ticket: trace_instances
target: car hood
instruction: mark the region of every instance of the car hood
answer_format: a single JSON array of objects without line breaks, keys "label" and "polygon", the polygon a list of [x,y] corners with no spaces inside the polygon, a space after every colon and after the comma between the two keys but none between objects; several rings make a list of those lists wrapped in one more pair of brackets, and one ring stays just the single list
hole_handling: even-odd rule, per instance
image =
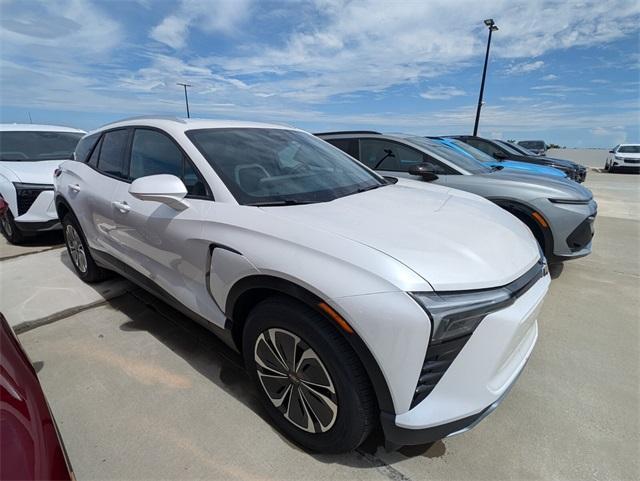
[{"label": "car hood", "polygon": [[53,174],[55,170],[64,160],[45,160],[43,161],[20,161],[16,162],[6,161],[0,162],[2,167],[10,171],[15,177],[15,182],[53,185]]},{"label": "car hood", "polygon": [[616,153],[615,156],[620,157],[627,159],[640,159],[640,153]]},{"label": "car hood", "polygon": [[527,171],[532,173],[549,175],[564,178],[565,174],[561,171],[552,167],[547,167],[542,165],[538,165],[529,163],[516,161],[508,160],[494,164],[495,165],[502,166],[509,169],[515,169],[521,171]]},{"label": "car hood", "polygon": [[334,234],[362,244],[391,257],[403,264],[426,280],[437,291],[461,290],[494,287],[507,284],[526,272],[540,257],[538,246],[530,231],[517,219],[486,200],[468,193],[413,181],[401,181],[396,184],[322,203],[298,206],[263,208],[273,215],[295,222],[301,226]]},{"label": "car hood", "polygon": [[539,197],[569,199],[574,200],[589,200],[593,198],[593,194],[590,190],[578,183],[566,178],[543,176],[527,172],[515,172],[504,169],[486,174],[477,175],[490,182],[497,183],[506,183],[511,184],[515,187],[521,188],[523,193],[527,192],[531,198]]},{"label": "car hood", "polygon": [[549,161],[549,162],[557,165],[575,169],[580,169],[581,165],[575,162],[564,159],[554,158],[546,156],[537,156],[533,158],[535,159]]}]

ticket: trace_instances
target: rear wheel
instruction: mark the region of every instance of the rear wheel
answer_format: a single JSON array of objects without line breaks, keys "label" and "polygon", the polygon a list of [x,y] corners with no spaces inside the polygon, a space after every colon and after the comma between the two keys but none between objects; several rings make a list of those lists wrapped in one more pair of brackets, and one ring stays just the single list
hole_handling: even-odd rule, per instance
[{"label": "rear wheel", "polygon": [[9,208],[7,208],[5,214],[0,217],[0,224],[2,228],[3,233],[9,242],[16,245],[22,243],[24,240],[24,236],[15,223],[14,218]]},{"label": "rear wheel", "polygon": [[108,277],[108,271],[98,266],[92,257],[78,222],[72,214],[67,214],[62,221],[63,232],[68,253],[77,274],[84,282],[91,283],[101,281]]},{"label": "rear wheel", "polygon": [[255,383],[264,406],[278,428],[298,444],[311,451],[333,453],[349,451],[360,445],[371,431],[377,411],[371,386],[361,363],[344,338],[321,314],[288,297],[273,297],[261,302],[249,315],[243,336],[243,353],[248,371]]}]

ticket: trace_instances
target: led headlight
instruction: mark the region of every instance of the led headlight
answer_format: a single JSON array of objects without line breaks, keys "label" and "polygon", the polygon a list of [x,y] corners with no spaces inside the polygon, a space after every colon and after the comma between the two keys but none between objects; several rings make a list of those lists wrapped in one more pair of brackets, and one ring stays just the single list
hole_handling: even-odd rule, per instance
[{"label": "led headlight", "polygon": [[624,160],[624,157],[616,155],[614,156],[616,160]]},{"label": "led headlight", "polygon": [[477,291],[445,293],[423,292],[410,293],[416,300],[428,313],[432,321],[433,326],[431,344],[448,340],[470,334],[488,314],[504,308],[511,304],[515,301],[511,291],[505,288],[498,288]]},{"label": "led headlight", "polygon": [[37,184],[23,183],[13,182],[14,186],[16,190],[17,195],[21,196],[22,195],[33,195],[33,194],[48,190],[53,190],[54,186],[51,184]]}]

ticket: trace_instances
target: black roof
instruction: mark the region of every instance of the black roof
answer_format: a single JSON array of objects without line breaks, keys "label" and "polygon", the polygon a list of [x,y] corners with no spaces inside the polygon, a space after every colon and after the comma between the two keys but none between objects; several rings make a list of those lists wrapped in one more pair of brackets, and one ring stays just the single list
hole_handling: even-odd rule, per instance
[{"label": "black roof", "polygon": [[339,131],[319,132],[312,134],[318,136],[326,135],[330,135],[351,134],[367,134],[382,135],[380,132],[367,130],[354,130],[348,131]]}]

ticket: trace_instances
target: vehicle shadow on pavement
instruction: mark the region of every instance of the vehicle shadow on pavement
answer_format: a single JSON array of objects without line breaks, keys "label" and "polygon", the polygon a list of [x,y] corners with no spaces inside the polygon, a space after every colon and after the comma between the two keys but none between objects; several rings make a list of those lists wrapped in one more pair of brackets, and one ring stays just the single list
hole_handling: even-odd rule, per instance
[{"label": "vehicle shadow on pavement", "polygon": [[[130,320],[119,326],[122,331],[146,331],[184,360],[200,374],[249,408],[276,432],[283,442],[297,450],[305,451],[294,444],[274,426],[259,399],[254,386],[244,368],[242,356],[217,336],[202,326],[153,296],[142,289],[136,288],[124,295],[107,301],[114,308],[126,315]],[[320,462],[330,464],[340,464],[356,468],[366,468],[388,466],[387,462],[382,461],[377,455],[380,451],[384,452],[384,439],[380,428],[374,431],[360,448],[354,452],[337,455],[306,453]],[[402,448],[393,454],[394,462],[411,457],[419,456],[436,457],[443,454],[444,445],[436,443],[427,445]]]}]

